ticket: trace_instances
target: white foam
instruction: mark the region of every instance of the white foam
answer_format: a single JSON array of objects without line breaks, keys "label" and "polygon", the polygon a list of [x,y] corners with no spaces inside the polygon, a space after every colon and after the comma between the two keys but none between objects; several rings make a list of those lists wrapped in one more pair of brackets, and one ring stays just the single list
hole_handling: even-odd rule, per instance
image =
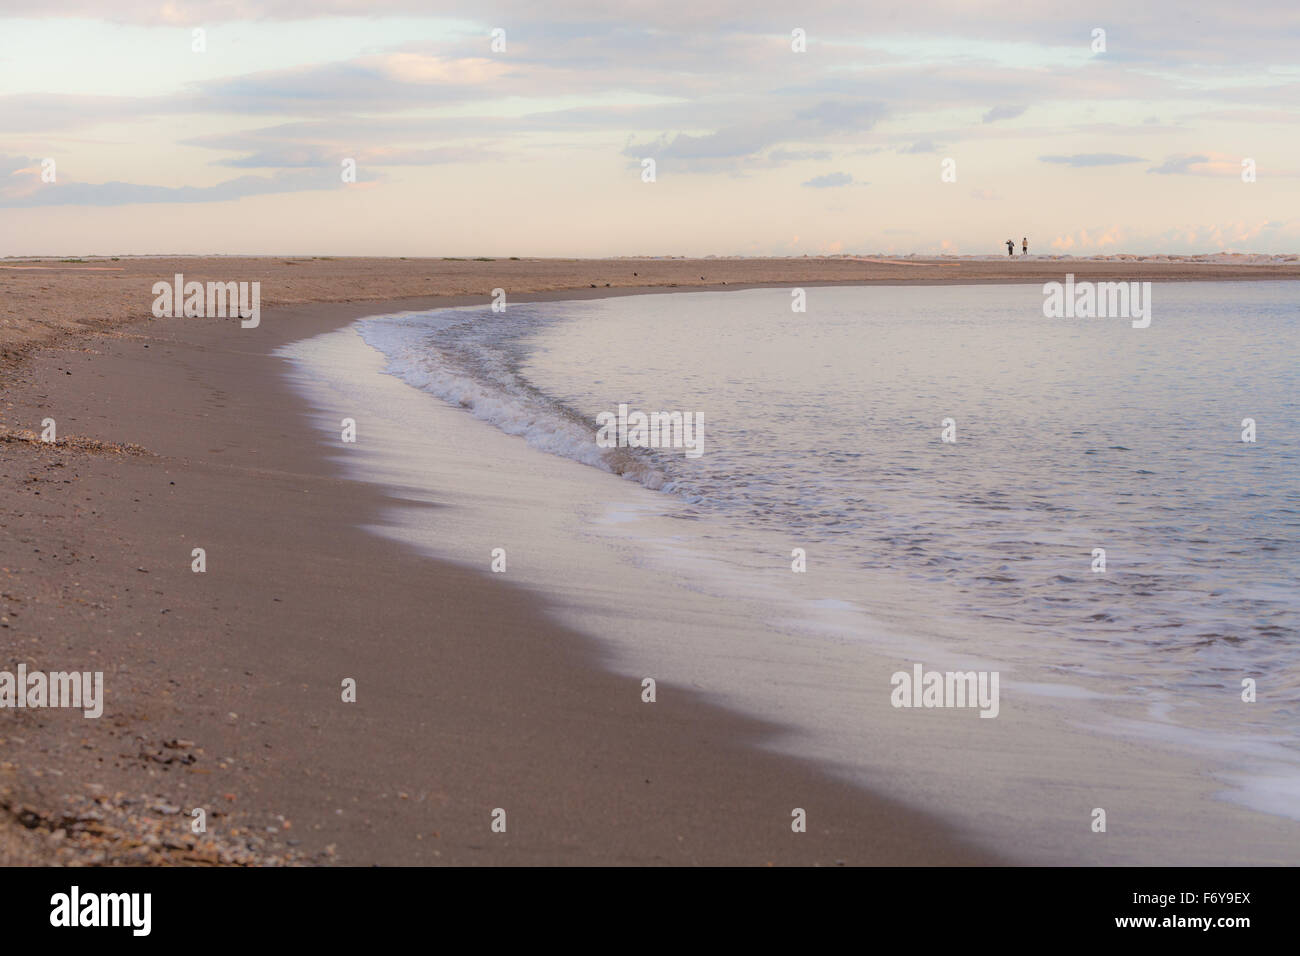
[{"label": "white foam", "polygon": [[415,387],[442,398],[510,435],[522,437],[534,448],[635,480],[651,489],[665,490],[666,476],[642,460],[625,455],[619,456],[595,445],[593,429],[563,416],[537,396],[526,393],[488,348],[477,351],[474,357],[486,363],[498,363],[478,368],[480,378],[429,344],[430,331],[471,320],[482,308],[469,308],[431,313],[404,313],[394,316],[378,316],[359,322],[357,327],[365,342],[388,357],[385,371]]}]

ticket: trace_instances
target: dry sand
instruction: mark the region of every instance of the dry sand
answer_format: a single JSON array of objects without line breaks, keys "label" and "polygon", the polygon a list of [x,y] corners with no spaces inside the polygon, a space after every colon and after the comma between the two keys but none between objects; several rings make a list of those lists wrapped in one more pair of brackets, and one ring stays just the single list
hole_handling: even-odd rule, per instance
[{"label": "dry sand", "polygon": [[[370,313],[483,300],[498,285],[517,298],[603,295],[652,287],[882,281],[1048,281],[1066,271],[1057,262],[901,263],[842,260],[656,260],[552,261],[127,259],[55,269],[0,267],[6,364],[0,366],[0,668],[104,670],[108,704],[99,721],[63,710],[0,710],[0,863],[335,863],[354,864],[841,863],[927,864],[991,862],[931,818],[833,779],[817,767],[758,749],[770,728],[710,706],[682,688],[660,686],[656,705],[641,704],[639,684],[603,670],[597,645],[546,621],[536,598],[489,576],[422,557],[361,530],[384,504],[382,491],[337,474],[271,349]],[[236,320],[148,319],[152,283],[179,271],[196,280],[262,280],[265,312],[258,330],[240,330]],[[1190,268],[1202,278],[1295,277],[1300,268],[1073,263],[1069,271],[1095,278],[1170,278]],[[56,418],[64,442],[51,447],[32,439],[44,417]],[[199,838],[187,826],[191,807],[207,808],[208,832]],[[791,833],[791,809],[808,810],[808,833]],[[192,574],[190,552],[206,548],[208,573]],[[357,703],[339,700],[344,676],[358,681]],[[508,833],[491,833],[491,813],[507,810]],[[393,300],[426,287],[444,297]],[[350,304],[291,306],[316,299]]]},{"label": "dry sand", "polygon": [[1300,263],[1233,264],[1199,261],[1150,262],[1125,258],[1105,260],[1030,258],[1008,260],[837,258],[731,259],[482,260],[472,259],[266,258],[212,257],[208,258],[0,259],[0,357],[69,332],[109,328],[150,317],[153,284],[183,273],[188,281],[261,281],[263,307],[314,302],[381,302],[416,296],[451,296],[487,300],[493,288],[503,288],[512,299],[520,294],[562,290],[665,288],[699,289],[718,286],[880,282],[1042,282],[1060,280],[1067,270],[1086,280],[1253,279],[1300,278]]}]

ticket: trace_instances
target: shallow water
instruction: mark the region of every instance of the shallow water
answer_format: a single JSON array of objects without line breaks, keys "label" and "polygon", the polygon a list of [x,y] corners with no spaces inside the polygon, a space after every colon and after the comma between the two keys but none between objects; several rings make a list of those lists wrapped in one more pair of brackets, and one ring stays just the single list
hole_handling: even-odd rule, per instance
[{"label": "shallow water", "polygon": [[[1038,286],[820,288],[811,290],[807,313],[793,314],[785,290],[628,297],[401,318],[404,333],[428,322],[426,335],[409,337],[369,326],[363,334],[399,362],[400,375],[456,400],[473,402],[475,414],[550,451],[603,467],[620,467],[592,442],[595,414],[625,404],[647,411],[692,411],[704,416],[706,452],[694,460],[677,451],[645,450],[635,476],[684,499],[696,513],[725,516],[740,537],[756,532],[809,549],[839,569],[887,569],[945,590],[952,610],[1024,632],[1023,651],[1068,669],[1101,671],[1117,682],[1223,699],[1235,714],[1235,695],[1220,693],[1253,675],[1300,719],[1300,431],[1295,424],[1300,383],[1300,286],[1282,283],[1160,283],[1151,328],[1135,329],[1124,319],[1045,320]],[[1257,442],[1240,441],[1242,419],[1256,420]],[[940,441],[944,418],[954,419],[957,442]],[[1106,572],[1093,572],[1094,548],[1106,549]]]},{"label": "shallow water", "polygon": [[[1293,283],[1157,283],[1151,328],[1133,329],[1127,319],[1045,320],[1039,286],[812,288],[806,314],[791,314],[789,290],[657,295],[377,317],[354,327],[382,357],[372,366],[350,329],[290,349],[316,381],[317,402],[370,410],[367,475],[451,508],[404,512],[384,532],[462,561],[500,540],[533,560],[510,570],[574,611],[574,622],[655,668],[802,732],[798,748],[938,807],[1019,836],[1026,858],[1052,860],[1063,809],[1033,794],[1046,765],[1063,788],[1120,787],[1132,819],[1146,818],[1149,842],[1128,845],[1129,863],[1226,858],[1214,845],[1175,849],[1157,830],[1204,818],[1202,773],[1237,803],[1294,818],[1300,779],[1296,573],[1299,542],[1296,425],[1299,286]],[[1001,719],[937,731],[888,708],[888,673],[911,662],[1004,670]],[[706,452],[693,460],[674,450],[613,452],[595,447],[595,417],[623,402],[642,410],[702,413]],[[1193,767],[1142,784],[1144,770],[1121,744],[1080,755],[1073,783],[1052,752],[1085,744],[1066,725],[1193,755]],[[950,778],[932,757],[974,748],[984,765],[963,770],[970,792],[954,805]],[[1036,697],[1065,720],[1044,739],[1031,739],[1044,714],[1021,709]],[[379,368],[426,393],[422,403],[377,382]],[[537,449],[585,464],[591,477],[544,465]],[[487,440],[486,422],[533,445],[533,451]],[[1116,860],[1085,840],[1073,859]],[[791,574],[791,549],[807,551],[808,573]],[[1241,680],[1258,681],[1258,703],[1241,702]],[[1244,417],[1256,419],[1258,442],[1239,441]],[[942,419],[956,420],[957,442],[940,441]],[[1106,571],[1093,573],[1093,548],[1106,548]],[[1010,815],[996,794],[1016,791]],[[618,471],[651,491],[609,477]]]}]

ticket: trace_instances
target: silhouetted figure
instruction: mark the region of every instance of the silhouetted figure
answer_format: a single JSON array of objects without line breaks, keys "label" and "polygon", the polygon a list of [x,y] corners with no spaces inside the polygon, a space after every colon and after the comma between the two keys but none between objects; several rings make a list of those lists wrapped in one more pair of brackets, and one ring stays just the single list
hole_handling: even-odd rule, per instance
[{"label": "silhouetted figure", "polygon": [[1009,257],[1014,257],[1014,240],[1008,239],[1006,242]]},{"label": "silhouetted figure", "polygon": [[1022,237],[1022,254],[1027,255],[1028,247],[1028,242],[1027,237]]}]

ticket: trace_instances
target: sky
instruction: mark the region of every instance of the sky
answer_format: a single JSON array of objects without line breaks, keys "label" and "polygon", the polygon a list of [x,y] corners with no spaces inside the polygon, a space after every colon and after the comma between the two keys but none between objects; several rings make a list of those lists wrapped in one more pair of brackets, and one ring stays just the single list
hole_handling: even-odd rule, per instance
[{"label": "sky", "polygon": [[800,0],[440,2],[436,0],[236,0],[196,3],[131,0],[0,0],[0,255],[218,254],[448,256],[997,254],[1027,235],[1033,252],[1073,255],[1300,251],[1300,2],[1275,0],[1243,4],[1174,0],[1072,2]]}]

